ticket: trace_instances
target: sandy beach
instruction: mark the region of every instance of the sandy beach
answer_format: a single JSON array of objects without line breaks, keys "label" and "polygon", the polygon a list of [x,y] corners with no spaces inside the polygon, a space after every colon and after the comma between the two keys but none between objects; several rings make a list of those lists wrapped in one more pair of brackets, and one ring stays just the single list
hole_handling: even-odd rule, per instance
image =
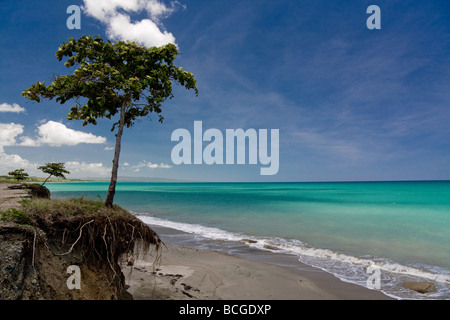
[{"label": "sandy beach", "polygon": [[197,249],[166,244],[158,255],[154,253],[144,255],[135,260],[133,266],[128,266],[123,269],[129,291],[135,300],[237,300],[384,300],[390,298],[380,292],[343,282],[331,275],[320,270],[305,266],[307,270],[303,271],[288,267],[279,266],[269,263],[247,259],[213,251]]}]

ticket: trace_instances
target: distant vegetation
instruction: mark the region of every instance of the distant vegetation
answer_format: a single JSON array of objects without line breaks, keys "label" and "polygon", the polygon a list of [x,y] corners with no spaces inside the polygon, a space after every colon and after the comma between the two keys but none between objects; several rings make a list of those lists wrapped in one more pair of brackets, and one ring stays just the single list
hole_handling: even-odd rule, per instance
[{"label": "distant vegetation", "polygon": [[27,179],[29,175],[26,173],[24,169],[16,169],[16,170],[9,172],[8,175],[9,176],[13,179],[17,181],[18,182],[23,181]]},{"label": "distant vegetation", "polygon": [[[28,177],[22,182],[31,183],[29,182],[43,183],[46,179],[47,178],[37,177]],[[9,176],[5,175],[0,175],[0,183],[17,183],[17,181],[13,178]],[[62,179],[52,178],[51,178],[46,181],[48,182],[62,182]],[[83,181],[85,180],[79,179],[66,179],[65,182],[76,182]]]},{"label": "distant vegetation", "polygon": [[[29,177],[28,173],[25,172],[25,169],[17,169],[13,171],[9,172],[7,176],[4,175],[0,176],[0,183],[11,183],[18,182],[16,183],[27,182],[42,182],[42,187],[47,182],[59,182],[60,180],[59,178],[66,180],[65,174],[70,174],[70,172],[65,169],[65,163],[59,163],[49,162],[43,166],[39,166],[37,169],[49,175],[47,178],[33,177]],[[59,179],[49,179],[53,176]],[[73,181],[82,181],[80,180],[70,180]]]}]

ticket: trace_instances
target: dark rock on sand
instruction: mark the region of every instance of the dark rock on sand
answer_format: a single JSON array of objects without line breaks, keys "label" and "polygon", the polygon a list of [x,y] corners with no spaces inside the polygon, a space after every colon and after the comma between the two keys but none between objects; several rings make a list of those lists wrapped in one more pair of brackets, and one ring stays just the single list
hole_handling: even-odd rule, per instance
[{"label": "dark rock on sand", "polygon": [[407,288],[423,294],[436,292],[436,288],[434,284],[429,282],[404,282],[403,284],[405,288]]},{"label": "dark rock on sand", "polygon": [[8,185],[7,188],[12,190],[23,189],[27,189],[27,186],[25,185],[19,184],[15,184],[13,185]]}]

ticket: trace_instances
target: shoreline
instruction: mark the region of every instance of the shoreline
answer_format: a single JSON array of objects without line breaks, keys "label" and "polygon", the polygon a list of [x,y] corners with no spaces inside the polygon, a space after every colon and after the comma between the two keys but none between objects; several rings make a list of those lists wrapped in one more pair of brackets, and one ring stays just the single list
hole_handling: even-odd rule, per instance
[{"label": "shoreline", "polygon": [[[132,266],[124,266],[125,283],[129,286],[127,290],[135,300],[396,300],[379,291],[370,289],[354,284],[345,282],[322,270],[301,263],[293,256],[254,249],[246,249],[238,255],[209,249],[196,248],[192,246],[184,246],[169,240],[165,235],[172,233],[176,236],[179,231],[150,225],[162,238],[165,243],[158,254],[154,252],[139,256],[135,259]],[[178,242],[183,241],[181,236]]]},{"label": "shoreline", "polygon": [[[151,251],[145,255],[135,257],[134,266],[124,266],[123,271],[128,289],[135,300],[246,300],[390,300],[393,299],[379,291],[371,290],[355,284],[347,283],[324,271],[300,263],[295,257],[242,246],[243,250],[234,250],[234,254],[219,251],[224,250],[223,243],[217,243],[218,250],[198,248],[197,244],[189,244],[189,237],[183,238],[182,232],[173,229],[150,225],[153,230],[160,234],[166,245],[161,248],[160,257]],[[18,207],[21,199],[28,194],[22,189],[8,189],[6,184],[0,184],[0,207],[3,211],[8,207]]]}]

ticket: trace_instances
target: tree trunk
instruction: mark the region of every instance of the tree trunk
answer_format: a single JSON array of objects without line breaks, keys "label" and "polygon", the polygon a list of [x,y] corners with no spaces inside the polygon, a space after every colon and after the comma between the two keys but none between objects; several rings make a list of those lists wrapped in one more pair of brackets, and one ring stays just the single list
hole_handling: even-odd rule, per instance
[{"label": "tree trunk", "polygon": [[111,179],[107,194],[107,197],[105,202],[105,206],[112,208],[115,191],[117,180],[119,164],[119,159],[121,147],[121,140],[123,132],[125,119],[125,110],[126,112],[127,99],[125,99],[121,106],[120,116],[119,123],[118,131],[116,135],[116,139],[115,150],[112,169]]},{"label": "tree trunk", "polygon": [[52,175],[48,176],[42,184],[41,186],[45,186],[44,185],[47,181]]}]

